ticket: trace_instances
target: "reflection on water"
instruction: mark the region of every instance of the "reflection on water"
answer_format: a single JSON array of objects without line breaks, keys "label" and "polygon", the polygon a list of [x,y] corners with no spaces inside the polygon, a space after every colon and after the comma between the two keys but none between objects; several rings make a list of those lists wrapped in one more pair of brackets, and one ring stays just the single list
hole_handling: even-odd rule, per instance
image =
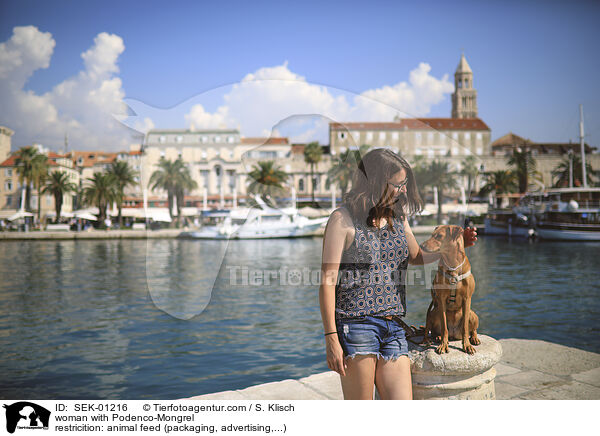
[{"label": "reflection on water", "polygon": [[[318,298],[318,288],[311,273],[320,270],[321,238],[292,240],[214,241],[173,240],[51,241],[2,242],[0,252],[0,371],[3,375],[0,391],[1,398],[75,399],[180,398],[289,378],[297,378],[326,370]],[[600,352],[598,316],[600,307],[593,279],[598,276],[598,243],[526,243],[487,238],[467,250],[477,283],[472,305],[481,320],[480,332],[497,338],[510,337],[541,339]],[[412,269],[417,283],[408,285],[408,323],[422,325],[431,294],[422,283],[430,270]]]}]

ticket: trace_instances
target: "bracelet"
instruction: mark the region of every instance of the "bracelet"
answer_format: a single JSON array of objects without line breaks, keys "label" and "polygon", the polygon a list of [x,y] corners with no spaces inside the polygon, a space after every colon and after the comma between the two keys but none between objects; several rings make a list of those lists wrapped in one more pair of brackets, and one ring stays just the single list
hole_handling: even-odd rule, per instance
[{"label": "bracelet", "polygon": [[334,332],[325,333],[324,336],[327,336],[332,334],[336,334],[338,332],[336,331],[332,331]]}]

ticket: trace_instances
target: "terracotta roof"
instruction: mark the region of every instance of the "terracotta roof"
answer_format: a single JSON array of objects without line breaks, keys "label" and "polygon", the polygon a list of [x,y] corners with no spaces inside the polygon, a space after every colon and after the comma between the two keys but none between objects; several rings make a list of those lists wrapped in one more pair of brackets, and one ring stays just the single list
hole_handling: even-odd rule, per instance
[{"label": "terracotta roof", "polygon": [[521,137],[511,132],[497,139],[491,143],[491,146],[494,147],[508,145],[531,143],[531,141],[527,139]]},{"label": "terracotta roof", "polygon": [[131,155],[140,155],[143,153],[139,150],[135,151],[129,151],[128,154]]},{"label": "terracotta roof", "polygon": [[[73,151],[69,153],[73,160],[75,165],[81,167],[91,167],[95,164],[102,163],[108,163],[114,161],[119,153],[119,152],[86,151],[85,151]],[[82,158],[82,162],[80,165],[78,162],[79,158]]]},{"label": "terracotta roof", "polygon": [[280,145],[289,145],[288,137],[250,137],[248,138],[241,138],[240,143],[243,144],[259,144]]},{"label": "terracotta roof", "polygon": [[[1,163],[0,162],[0,166],[5,167],[15,167],[16,165],[16,160],[17,156],[16,153],[11,155],[6,159],[6,160]],[[49,156],[47,163],[50,166],[59,166],[55,161],[51,160],[54,156]],[[50,151],[50,155],[54,154],[54,155],[62,157],[61,155],[56,155],[55,153],[51,152]]]},{"label": "terracotta roof", "polygon": [[10,155],[7,159],[0,164],[0,166],[7,166],[5,167],[15,166],[15,163],[16,155]]},{"label": "terracotta roof", "polygon": [[421,130],[425,129],[446,130],[490,130],[488,126],[479,118],[408,118],[393,122],[358,122],[336,123],[330,123],[330,130],[401,130]]}]

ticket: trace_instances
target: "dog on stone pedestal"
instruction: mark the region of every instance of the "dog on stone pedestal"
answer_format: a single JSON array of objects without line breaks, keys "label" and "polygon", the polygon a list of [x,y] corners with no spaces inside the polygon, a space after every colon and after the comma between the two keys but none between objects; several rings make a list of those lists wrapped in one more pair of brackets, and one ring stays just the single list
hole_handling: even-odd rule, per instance
[{"label": "dog on stone pedestal", "polygon": [[481,344],[476,332],[479,324],[479,318],[471,308],[471,301],[475,288],[475,282],[469,261],[465,253],[462,227],[451,225],[443,225],[435,228],[431,238],[421,244],[421,248],[425,252],[442,254],[432,288],[432,301],[427,311],[425,332],[422,344],[430,345],[430,334],[440,343],[436,350],[437,354],[448,353],[448,340],[462,340],[462,350],[469,354],[474,354],[476,350],[473,346]]}]

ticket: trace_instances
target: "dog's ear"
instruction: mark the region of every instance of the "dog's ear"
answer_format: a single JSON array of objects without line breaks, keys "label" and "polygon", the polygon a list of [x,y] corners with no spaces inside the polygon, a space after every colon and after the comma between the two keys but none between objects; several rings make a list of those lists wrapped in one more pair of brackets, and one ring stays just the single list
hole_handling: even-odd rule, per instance
[{"label": "dog's ear", "polygon": [[464,231],[462,227],[458,226],[453,226],[452,230],[451,231],[451,240],[454,241],[458,240],[459,237],[462,237]]}]

